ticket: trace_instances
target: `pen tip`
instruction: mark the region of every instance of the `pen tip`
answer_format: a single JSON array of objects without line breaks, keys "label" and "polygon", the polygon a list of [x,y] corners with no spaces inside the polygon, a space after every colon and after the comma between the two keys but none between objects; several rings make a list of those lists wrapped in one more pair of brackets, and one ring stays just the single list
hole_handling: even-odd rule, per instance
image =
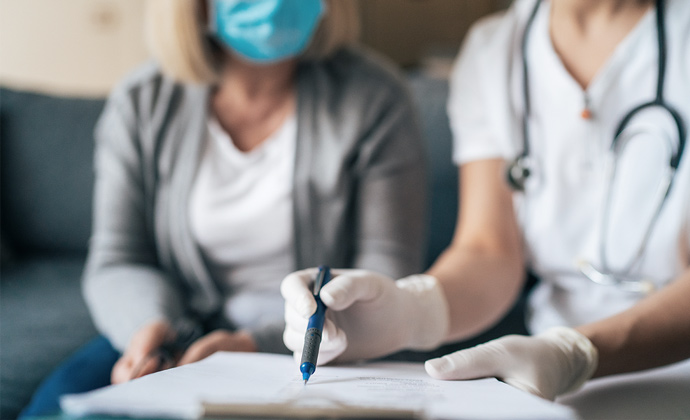
[{"label": "pen tip", "polygon": [[306,386],[308,381],[308,379],[305,379],[304,382],[304,386]]}]

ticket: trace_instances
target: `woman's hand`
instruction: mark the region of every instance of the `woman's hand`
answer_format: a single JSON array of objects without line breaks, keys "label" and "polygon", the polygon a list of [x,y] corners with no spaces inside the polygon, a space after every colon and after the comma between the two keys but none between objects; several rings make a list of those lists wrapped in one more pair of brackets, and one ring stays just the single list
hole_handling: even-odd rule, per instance
[{"label": "woman's hand", "polygon": [[178,365],[182,365],[195,362],[203,359],[218,351],[255,352],[257,351],[256,345],[253,339],[249,333],[245,331],[232,332],[225,330],[216,330],[202,337],[193,343],[184,353],[178,363]]},{"label": "woman's hand", "polygon": [[174,335],[174,331],[168,322],[163,320],[159,320],[146,325],[137,332],[132,339],[127,349],[114,366],[111,375],[111,382],[114,384],[125,382],[154,372],[172,367],[169,363],[162,363],[159,357],[155,356],[157,349],[165,342],[169,341]]},{"label": "woman's hand", "polygon": [[557,327],[533,337],[514,335],[505,336],[478,346],[450,354],[440,358],[428,360],[425,364],[426,371],[434,378],[449,380],[462,380],[489,377],[495,377],[510,385],[543,398],[551,400],[560,395],[577,389],[592,376],[597,366],[598,352],[588,338],[571,328]]}]

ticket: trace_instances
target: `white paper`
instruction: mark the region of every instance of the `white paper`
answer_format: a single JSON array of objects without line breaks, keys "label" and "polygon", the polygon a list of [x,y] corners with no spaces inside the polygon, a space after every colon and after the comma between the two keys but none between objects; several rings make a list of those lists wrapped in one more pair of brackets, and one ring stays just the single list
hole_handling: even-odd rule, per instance
[{"label": "white paper", "polygon": [[344,406],[351,412],[357,408],[408,410],[424,418],[443,419],[501,419],[567,419],[575,417],[569,408],[532,396],[493,379],[469,381],[441,381],[430,378],[420,363],[372,363],[356,365],[320,366],[305,387],[293,357],[258,353],[228,353],[220,352],[200,362],[167,370],[125,383],[82,394],[62,397],[61,407],[67,414],[75,416],[99,414],[139,417],[180,418],[197,418],[203,415],[202,402],[221,404],[246,404],[266,408],[278,404],[297,405],[305,409]]}]

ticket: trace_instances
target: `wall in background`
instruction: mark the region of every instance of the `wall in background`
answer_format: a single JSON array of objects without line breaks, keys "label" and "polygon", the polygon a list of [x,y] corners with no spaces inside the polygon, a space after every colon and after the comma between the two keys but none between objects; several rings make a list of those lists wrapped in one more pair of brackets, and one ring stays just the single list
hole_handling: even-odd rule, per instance
[{"label": "wall in background", "polygon": [[148,57],[143,40],[143,0],[0,0],[0,84],[18,88],[84,96],[100,96],[109,90],[113,83],[135,65]]},{"label": "wall in background", "polygon": [[[0,84],[12,87],[60,94],[86,96],[102,96],[128,71],[148,57],[143,38],[143,17],[146,0],[0,0]],[[456,53],[468,28],[476,19],[493,11],[506,7],[510,0],[351,0],[359,1],[362,18],[362,41],[406,67],[423,64],[440,56],[452,57]]]},{"label": "wall in background", "polygon": [[426,58],[447,55],[455,56],[468,29],[477,19],[490,13],[507,7],[509,1],[503,0],[360,0],[360,7],[362,22],[362,36],[365,43],[386,54],[402,66],[409,67],[418,65]]}]

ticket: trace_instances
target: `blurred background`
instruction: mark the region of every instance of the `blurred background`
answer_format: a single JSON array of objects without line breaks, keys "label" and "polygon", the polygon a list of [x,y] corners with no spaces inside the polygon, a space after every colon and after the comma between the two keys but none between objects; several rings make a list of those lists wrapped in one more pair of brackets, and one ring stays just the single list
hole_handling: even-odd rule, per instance
[{"label": "blurred background", "polygon": [[[142,26],[146,0],[0,0],[0,84],[6,87],[71,96],[99,97],[105,95],[116,81],[133,67],[147,59],[148,54],[144,43]],[[359,3],[362,22],[362,42],[381,52],[406,69],[417,68],[439,77],[445,77],[449,65],[470,25],[481,16],[507,7],[511,0],[351,0]]]}]

